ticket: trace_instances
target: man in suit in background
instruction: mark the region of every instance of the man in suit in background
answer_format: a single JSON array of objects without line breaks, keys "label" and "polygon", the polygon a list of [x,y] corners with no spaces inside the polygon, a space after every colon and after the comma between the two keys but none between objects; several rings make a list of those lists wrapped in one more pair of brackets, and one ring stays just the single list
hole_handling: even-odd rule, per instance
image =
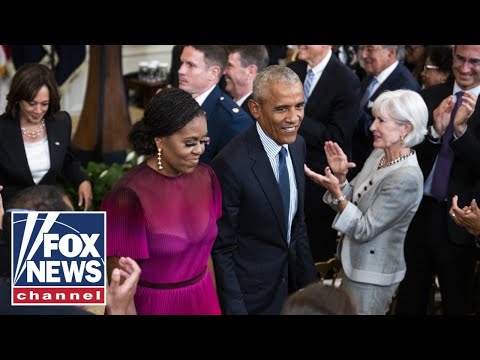
[{"label": "man in suit in background", "polygon": [[217,283],[217,290],[223,314],[280,314],[281,309],[289,294],[313,282],[318,280],[308,242],[304,217],[304,177],[305,145],[304,140],[296,135],[304,116],[304,102],[302,82],[291,69],[277,65],[269,67],[257,74],[253,86],[253,98],[250,102],[250,109],[257,123],[229,143],[217,156],[211,164],[219,179],[223,198],[223,214],[218,223],[218,235],[212,251]]},{"label": "man in suit in background", "polygon": [[226,91],[230,94],[233,99],[249,116],[253,118],[248,107],[248,103],[252,96],[253,81],[257,73],[265,68],[268,64],[268,53],[265,45],[229,45],[228,48],[229,55],[227,65],[224,72],[224,76],[226,81]]},{"label": "man in suit in background", "polygon": [[370,154],[373,149],[373,136],[369,129],[374,120],[371,111],[374,100],[383,92],[389,90],[407,89],[418,92],[420,91],[420,85],[408,69],[399,61],[403,56],[403,46],[399,45],[359,45],[359,57],[367,74],[361,82],[360,98],[360,110],[353,138],[353,160],[356,164],[356,168],[349,172],[349,178],[353,178],[361,169],[366,159]]},{"label": "man in suit in background", "polygon": [[218,83],[227,63],[227,51],[224,46],[216,45],[186,45],[182,50],[180,67],[178,71],[179,79],[179,88],[186,91],[192,95],[202,107],[206,113],[208,130],[208,134],[210,138],[210,144],[205,148],[205,152],[201,155],[200,160],[205,163],[210,163],[217,153],[234,137],[252,125],[253,121],[230,97],[219,88]]},{"label": "man in suit in background", "polygon": [[[307,152],[306,157],[307,166],[322,175],[327,164],[324,148],[325,140],[337,142],[347,155],[351,156],[351,148],[356,116],[358,112],[358,98],[361,84],[355,74],[332,53],[332,45],[298,45],[298,60],[287,65],[295,71],[303,82],[305,92],[307,72],[312,70],[313,79],[309,88],[310,92],[306,95],[305,117],[299,130],[299,134],[305,139]],[[333,257],[336,250],[336,243],[337,231],[331,227],[336,213],[327,205],[322,200],[325,190],[307,177],[306,181],[305,212],[308,234],[313,257],[315,261],[323,261]]]},{"label": "man in suit in background", "polygon": [[[469,205],[478,194],[480,187],[480,159],[478,155],[480,151],[480,103],[476,100],[480,92],[480,45],[455,45],[452,68],[455,78],[455,82],[440,84],[428,88],[421,92],[429,110],[429,134],[422,144],[417,147],[417,156],[425,179],[423,199],[408,231],[405,243],[406,275],[399,288],[397,314],[425,315],[433,277],[437,275],[441,291],[443,315],[464,315],[472,312],[472,290],[476,252],[474,236],[468,233],[466,229],[457,226],[449,214],[452,196],[458,195],[458,206],[462,208]],[[440,152],[446,140],[451,150],[452,162],[451,167],[447,173],[441,177],[435,176],[439,163],[443,164],[444,151]],[[449,118],[457,98],[462,102],[454,119]],[[442,194],[438,193],[438,181],[447,178],[446,188]],[[448,125],[453,120],[453,136],[449,139],[444,140]]]}]

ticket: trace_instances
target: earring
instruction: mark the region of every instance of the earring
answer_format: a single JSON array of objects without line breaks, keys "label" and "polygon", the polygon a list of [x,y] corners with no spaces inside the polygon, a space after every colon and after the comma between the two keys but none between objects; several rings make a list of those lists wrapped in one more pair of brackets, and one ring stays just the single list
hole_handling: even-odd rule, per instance
[{"label": "earring", "polygon": [[404,135],[400,135],[402,136],[400,138],[402,142],[404,139]]},{"label": "earring", "polygon": [[158,166],[159,170],[162,170],[163,168],[161,160],[161,155],[162,149],[160,148],[158,148]]}]

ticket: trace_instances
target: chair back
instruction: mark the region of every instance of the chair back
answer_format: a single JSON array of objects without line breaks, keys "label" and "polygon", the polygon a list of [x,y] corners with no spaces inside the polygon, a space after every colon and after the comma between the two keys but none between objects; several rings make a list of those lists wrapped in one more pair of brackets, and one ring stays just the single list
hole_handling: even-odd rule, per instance
[{"label": "chair back", "polygon": [[341,273],[342,267],[341,263],[339,259],[334,257],[326,261],[320,261],[315,263],[315,265],[320,282],[324,284],[338,287],[341,282]]}]

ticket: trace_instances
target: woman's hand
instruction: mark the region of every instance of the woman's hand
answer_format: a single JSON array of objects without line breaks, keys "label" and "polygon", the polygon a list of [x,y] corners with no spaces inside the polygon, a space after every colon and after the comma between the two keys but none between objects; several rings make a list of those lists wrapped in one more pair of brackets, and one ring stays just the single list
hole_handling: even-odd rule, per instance
[{"label": "woman's hand", "polygon": [[346,176],[350,168],[356,167],[356,164],[352,162],[348,162],[347,156],[336,142],[326,141],[324,145],[325,154],[331,171],[339,181],[341,184],[346,180]]},{"label": "woman's hand", "polygon": [[316,183],[320,185],[326,189],[331,193],[333,197],[337,198],[342,195],[342,191],[341,191],[338,178],[334,176],[328,166],[325,169],[325,176],[324,176],[313,171],[306,165],[304,165],[305,174]]},{"label": "woman's hand", "polygon": [[78,192],[78,205],[80,208],[83,204],[84,206],[84,211],[86,211],[90,209],[92,204],[93,195],[92,194],[92,189],[90,181],[86,180],[79,185]]}]

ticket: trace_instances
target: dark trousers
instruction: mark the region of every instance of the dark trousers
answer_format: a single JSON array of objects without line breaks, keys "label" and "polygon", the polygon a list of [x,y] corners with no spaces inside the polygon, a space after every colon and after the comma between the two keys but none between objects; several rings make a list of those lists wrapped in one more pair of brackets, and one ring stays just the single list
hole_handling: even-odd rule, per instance
[{"label": "dark trousers", "polygon": [[443,314],[452,315],[460,315],[472,313],[472,290],[476,251],[472,237],[472,243],[464,245],[458,245],[451,242],[447,224],[448,210],[446,201],[441,203],[428,196],[424,196],[417,212],[408,230],[405,243],[406,275],[399,287],[397,309],[396,313],[402,315],[421,315],[426,314],[429,292],[434,274],[438,276],[441,294]]},{"label": "dark trousers", "polygon": [[321,186],[313,183],[308,179],[306,180],[305,203],[305,218],[312,256],[315,262],[328,260],[333,257],[336,251],[337,243],[337,231],[332,228],[333,221],[336,215],[335,211],[323,202],[323,195],[325,191]]}]

